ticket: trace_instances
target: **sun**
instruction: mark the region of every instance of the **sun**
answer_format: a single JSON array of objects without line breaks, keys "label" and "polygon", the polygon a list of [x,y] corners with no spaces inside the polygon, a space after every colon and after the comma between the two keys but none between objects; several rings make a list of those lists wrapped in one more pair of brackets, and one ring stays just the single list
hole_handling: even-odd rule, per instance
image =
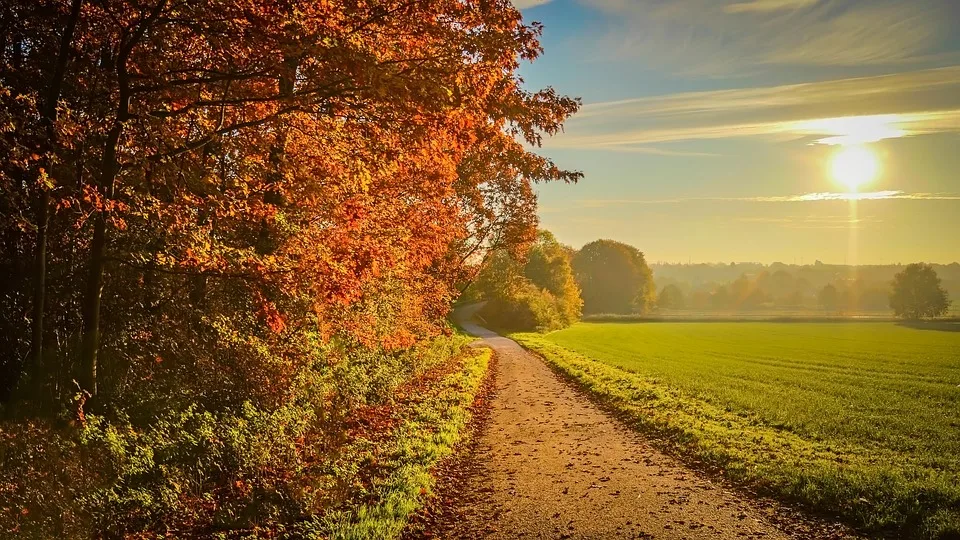
[{"label": "sun", "polygon": [[848,146],[836,153],[832,159],[831,168],[833,178],[844,185],[852,192],[856,192],[863,185],[875,179],[879,172],[879,163],[875,154],[863,146]]}]

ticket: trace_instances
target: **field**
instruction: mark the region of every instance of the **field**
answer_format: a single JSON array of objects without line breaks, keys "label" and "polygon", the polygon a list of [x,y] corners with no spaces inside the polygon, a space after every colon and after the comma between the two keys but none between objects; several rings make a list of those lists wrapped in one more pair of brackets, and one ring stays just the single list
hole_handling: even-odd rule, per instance
[{"label": "field", "polygon": [[543,336],[520,334],[515,337],[620,412],[670,450],[756,488],[839,514],[867,531],[885,530],[916,537],[952,537],[960,533],[960,331],[960,326],[944,324],[916,329],[889,323],[664,322],[581,324]]}]

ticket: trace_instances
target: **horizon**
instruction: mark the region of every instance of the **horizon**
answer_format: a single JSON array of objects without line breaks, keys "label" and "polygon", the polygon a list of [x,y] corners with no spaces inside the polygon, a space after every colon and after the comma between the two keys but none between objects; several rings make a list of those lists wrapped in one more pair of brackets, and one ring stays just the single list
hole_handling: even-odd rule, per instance
[{"label": "horizon", "polygon": [[819,260],[855,265],[915,261],[954,261],[960,258],[960,238],[944,231],[960,230],[960,154],[954,150],[960,139],[960,37],[950,23],[960,18],[960,4],[939,0],[912,2],[847,0],[657,1],[589,0],[513,0],[526,20],[543,23],[543,57],[520,68],[529,89],[551,86],[563,94],[582,97],[584,107],[538,150],[562,167],[581,170],[586,177],[576,185],[548,184],[537,186],[541,224],[565,243],[579,246],[595,238],[612,238],[635,246],[654,260]]}]

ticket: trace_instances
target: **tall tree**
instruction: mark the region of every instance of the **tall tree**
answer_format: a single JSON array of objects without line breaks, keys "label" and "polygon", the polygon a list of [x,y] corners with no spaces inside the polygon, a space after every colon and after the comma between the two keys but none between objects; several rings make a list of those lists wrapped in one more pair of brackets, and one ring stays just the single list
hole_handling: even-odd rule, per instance
[{"label": "tall tree", "polygon": [[656,291],[652,273],[641,252],[632,246],[611,240],[598,240],[587,244],[577,252],[572,263],[577,282],[581,289],[584,303],[583,309],[584,313],[614,313],[618,314],[639,313],[646,313],[656,306]]},{"label": "tall tree", "polygon": [[933,267],[924,263],[915,263],[906,266],[903,270],[895,275],[889,299],[890,305],[897,317],[914,320],[941,316],[949,310],[950,303],[947,292],[941,287],[941,281]]},{"label": "tall tree", "polygon": [[837,288],[832,284],[826,284],[819,292],[817,296],[820,307],[827,311],[832,312],[838,311],[840,306],[840,294]]},{"label": "tall tree", "polygon": [[35,184],[39,194],[37,198],[35,219],[37,230],[35,253],[32,334],[32,369],[39,369],[43,360],[44,330],[44,319],[47,271],[47,239],[49,222],[50,198],[50,186],[46,177],[52,169],[53,148],[56,144],[59,101],[64,83],[75,32],[83,2],[82,0],[72,0],[62,25],[62,30],[54,62],[49,74],[49,81],[42,97],[41,120],[44,130],[44,138],[38,150],[44,157],[37,167]]},{"label": "tall tree", "polygon": [[563,325],[569,325],[579,320],[581,314],[582,302],[579,288],[576,283],[571,266],[571,260],[567,249],[556,240],[551,232],[540,230],[537,240],[530,249],[528,258],[523,270],[525,276],[536,286],[548,292],[555,298]]},{"label": "tall tree", "polygon": [[492,252],[473,287],[486,304],[480,311],[487,321],[503,328],[518,330],[553,330],[568,326],[580,318],[582,302],[579,289],[574,279],[568,252],[548,231],[540,231],[522,260],[514,257],[506,247]]},{"label": "tall tree", "polygon": [[[20,276],[9,285],[15,314],[32,296],[23,283],[39,272],[40,253],[48,253],[50,279],[47,298],[57,302],[55,335],[61,343],[80,341],[79,365],[63,367],[61,378],[77,378],[90,393],[114,392],[139,371],[157,384],[159,372],[211,372],[272,381],[251,390],[279,394],[300,361],[279,336],[316,330],[325,339],[337,337],[367,346],[405,347],[439,332],[457,284],[490,249],[505,247],[520,253],[536,239],[534,182],[579,180],[579,176],[528,150],[556,131],[580,103],[551,90],[527,91],[516,73],[520,62],[539,56],[539,26],[527,24],[507,0],[355,3],[143,0],[104,2],[13,0],[0,9],[4,60],[0,68],[2,114],[24,128],[0,142],[10,157],[3,168],[5,256]],[[61,105],[50,163],[56,164],[56,199],[34,212],[33,201],[44,195],[25,180],[39,129],[27,110],[58,101]],[[258,351],[274,351],[285,362],[245,361],[213,345],[224,335],[260,335],[268,333]],[[51,208],[47,251],[22,235],[41,208]],[[37,100],[58,70],[55,58],[68,59],[60,100]],[[66,54],[59,54],[69,21],[76,20]],[[181,384],[203,392],[201,378]],[[44,334],[42,317],[33,317],[39,334]]]},{"label": "tall tree", "polygon": [[686,305],[685,299],[682,290],[675,284],[667,284],[661,291],[658,297],[657,304],[659,308],[672,309],[683,309]]}]

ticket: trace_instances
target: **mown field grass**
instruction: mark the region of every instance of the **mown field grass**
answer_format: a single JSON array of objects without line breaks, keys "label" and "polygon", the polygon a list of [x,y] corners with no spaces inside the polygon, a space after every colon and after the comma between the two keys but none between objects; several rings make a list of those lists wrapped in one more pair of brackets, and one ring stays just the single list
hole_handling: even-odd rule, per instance
[{"label": "mown field grass", "polygon": [[669,450],[722,471],[736,481],[828,511],[838,513],[867,531],[890,531],[902,536],[930,538],[960,538],[960,330],[960,326],[944,325],[919,329],[888,323],[663,323],[580,324],[548,335],[520,334],[514,336],[646,431]]}]

